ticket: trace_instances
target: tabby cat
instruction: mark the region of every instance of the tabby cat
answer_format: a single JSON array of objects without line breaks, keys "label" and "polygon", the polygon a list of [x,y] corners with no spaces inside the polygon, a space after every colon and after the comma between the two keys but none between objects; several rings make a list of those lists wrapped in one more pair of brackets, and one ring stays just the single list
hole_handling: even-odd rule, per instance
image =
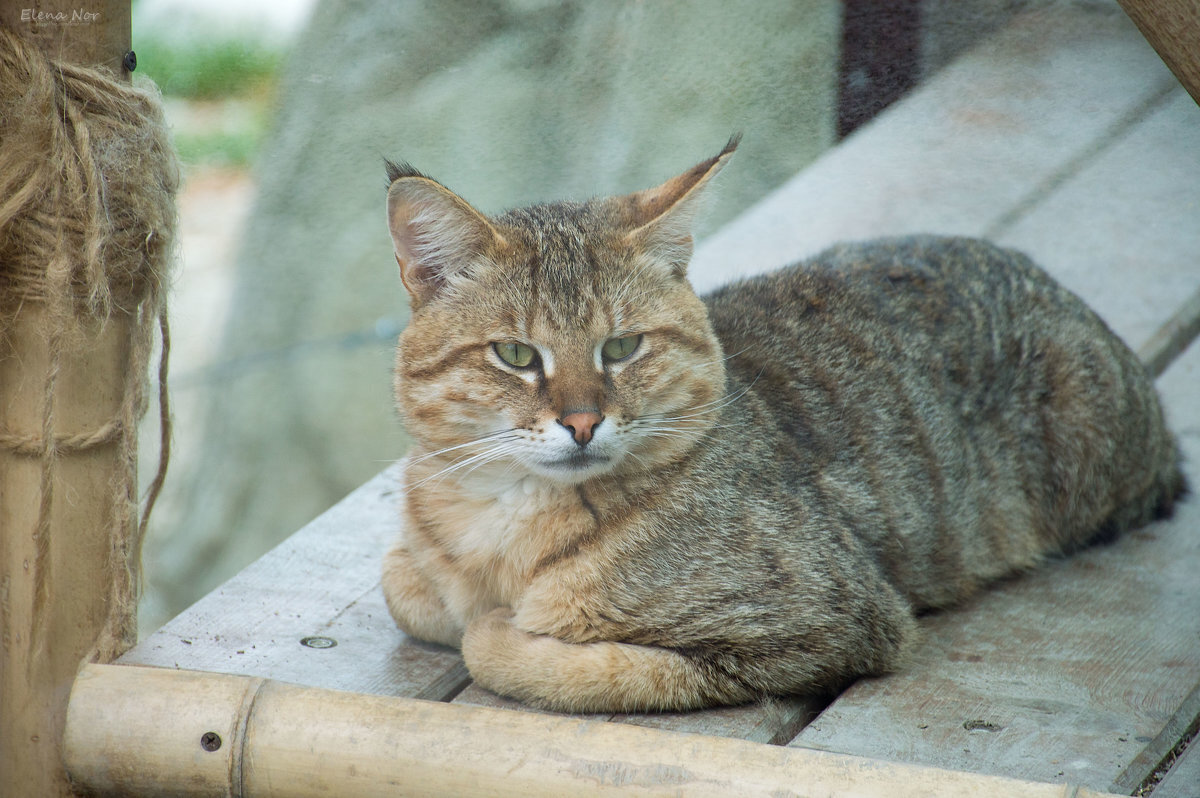
[{"label": "tabby cat", "polygon": [[395,388],[399,409],[416,444],[404,468],[406,495],[404,535],[385,558],[383,586],[393,618],[411,636],[460,648],[479,685],[540,707],[573,712],[683,709],[838,688],[856,676],[897,669],[918,638],[917,613],[958,603],[988,582],[1167,513],[1184,488],[1177,451],[1146,369],[1092,311],[1020,254],[971,239],[918,237],[837,246],[814,259],[697,297],[686,278],[697,198],[737,147],[734,138],[720,154],[655,188],[620,197],[537,205],[487,217],[432,179],[405,165],[389,165],[388,222],[413,315],[399,342]]}]

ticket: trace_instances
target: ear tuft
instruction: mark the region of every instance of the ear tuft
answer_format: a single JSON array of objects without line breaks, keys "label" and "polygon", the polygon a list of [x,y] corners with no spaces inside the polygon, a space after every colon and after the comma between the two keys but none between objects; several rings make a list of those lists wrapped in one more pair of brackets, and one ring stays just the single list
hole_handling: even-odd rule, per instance
[{"label": "ear tuft", "polygon": [[412,165],[405,161],[394,162],[384,157],[384,162],[389,186],[397,180],[406,177],[419,177],[427,179],[431,179],[426,175],[415,169]]},{"label": "ear tuft", "polygon": [[669,265],[675,275],[682,277],[692,253],[692,228],[701,203],[704,188],[720,171],[739,145],[742,135],[735,132],[718,154],[698,164],[689,170],[656,187],[638,192],[619,199],[633,228],[626,236],[631,243],[637,243],[652,257]]},{"label": "ear tuft", "polygon": [[502,238],[482,214],[448,189],[405,163],[386,162],[390,181],[387,203],[388,223],[402,280],[415,306],[425,302],[451,281],[467,275],[472,262]]}]

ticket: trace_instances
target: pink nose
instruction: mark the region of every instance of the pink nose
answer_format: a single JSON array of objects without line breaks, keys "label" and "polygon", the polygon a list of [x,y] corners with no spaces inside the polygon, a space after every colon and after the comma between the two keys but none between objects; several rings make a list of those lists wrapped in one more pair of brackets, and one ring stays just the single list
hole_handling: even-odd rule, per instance
[{"label": "pink nose", "polygon": [[557,421],[572,432],[575,442],[581,446],[587,445],[593,437],[594,428],[603,420],[603,416],[593,411],[570,412]]}]

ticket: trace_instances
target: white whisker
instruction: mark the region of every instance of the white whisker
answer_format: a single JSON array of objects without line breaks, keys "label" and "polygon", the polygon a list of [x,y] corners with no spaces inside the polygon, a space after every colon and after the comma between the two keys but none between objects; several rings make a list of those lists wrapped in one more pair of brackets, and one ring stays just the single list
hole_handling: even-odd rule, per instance
[{"label": "white whisker", "polygon": [[[486,450],[458,458],[442,469],[412,485],[406,487],[406,493],[435,480],[440,481],[450,475],[466,468],[468,474],[481,466],[519,451],[521,447],[518,444],[519,438],[513,436],[495,442]],[[448,447],[447,450],[462,447]]]},{"label": "white whisker", "polygon": [[516,430],[513,428],[491,433],[469,441],[424,454],[410,460],[410,463],[419,463],[431,458],[439,456],[448,452],[487,442],[492,442],[499,438],[505,440],[515,440],[518,436],[515,435]]}]

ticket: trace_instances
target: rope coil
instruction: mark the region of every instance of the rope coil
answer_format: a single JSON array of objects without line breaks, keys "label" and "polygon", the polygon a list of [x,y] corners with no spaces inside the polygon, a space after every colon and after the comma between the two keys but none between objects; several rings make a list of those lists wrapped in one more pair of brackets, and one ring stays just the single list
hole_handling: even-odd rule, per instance
[{"label": "rope coil", "polygon": [[[111,486],[113,528],[108,564],[112,572],[109,623],[88,659],[107,662],[132,644],[136,631],[129,622],[137,593],[136,575],[147,521],[163,481],[169,456],[170,426],[167,387],[169,340],[164,290],[173,248],[179,168],[167,137],[159,100],[152,88],[123,85],[105,72],[52,60],[10,31],[0,29],[0,358],[8,355],[9,332],[27,307],[38,306],[50,362],[41,382],[40,428],[34,432],[10,429],[0,416],[0,450],[41,460],[40,493],[32,568],[35,612],[47,602],[47,576],[50,566],[50,514],[60,458],[104,446],[117,446],[121,473]],[[67,356],[82,349],[117,314],[131,320],[130,355],[118,412],[94,429],[62,431],[55,412],[56,387]],[[147,408],[146,377],[157,337],[161,344],[158,384],[161,438],[158,468],[137,523],[136,424]]]}]

